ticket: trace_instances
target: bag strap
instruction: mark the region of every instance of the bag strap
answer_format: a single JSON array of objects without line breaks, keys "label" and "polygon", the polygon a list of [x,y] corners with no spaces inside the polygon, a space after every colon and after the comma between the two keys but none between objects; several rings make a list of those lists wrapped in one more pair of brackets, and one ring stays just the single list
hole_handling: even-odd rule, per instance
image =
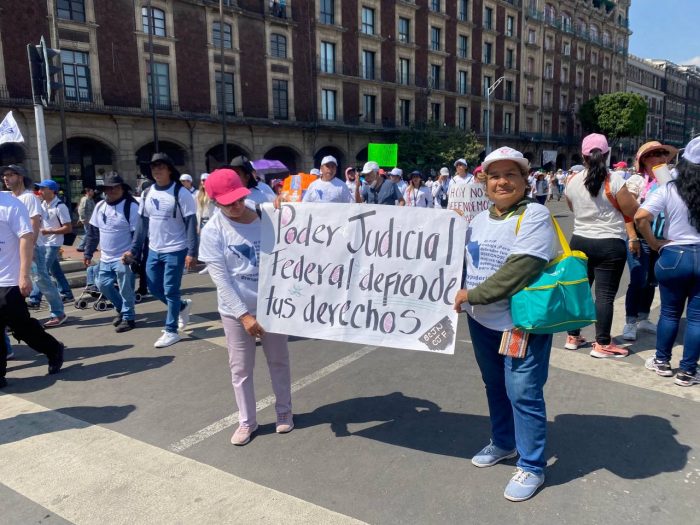
[{"label": "bag strap", "polygon": [[630,223],[633,219],[626,216],[622,211],[616,198],[612,193],[610,185],[610,176],[608,175],[605,179],[605,184],[604,186],[605,190],[605,194],[608,199],[614,208],[622,214],[624,219],[624,223]]},{"label": "bag strap", "polygon": [[[550,217],[552,221],[560,244],[563,251],[564,256],[572,256],[572,251],[568,242],[560,226],[554,217],[550,213]],[[517,237],[524,216],[526,212],[527,207],[523,212],[518,218],[515,232]]]}]

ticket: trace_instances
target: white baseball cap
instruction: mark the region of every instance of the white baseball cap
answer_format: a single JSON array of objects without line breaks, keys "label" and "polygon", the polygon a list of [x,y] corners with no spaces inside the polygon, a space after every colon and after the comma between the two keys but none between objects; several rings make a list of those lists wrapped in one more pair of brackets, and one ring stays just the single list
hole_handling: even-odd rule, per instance
[{"label": "white baseball cap", "polygon": [[394,168],[390,171],[389,175],[394,176],[402,177],[403,173],[401,169],[399,168]]},{"label": "white baseball cap", "polygon": [[181,182],[184,181],[193,182],[193,178],[188,174],[182,174],[179,179]]},{"label": "white baseball cap", "polygon": [[462,164],[466,166],[468,166],[468,164],[466,160],[462,158],[460,158],[454,162],[454,167],[456,167],[460,164]]},{"label": "white baseball cap", "polygon": [[442,167],[439,172],[439,175],[444,176],[449,176],[450,174],[449,169],[446,167]]},{"label": "white baseball cap", "polygon": [[572,173],[577,173],[582,171],[586,168],[582,165],[578,164],[571,167],[570,166],[569,172]]},{"label": "white baseball cap", "polygon": [[322,158],[321,165],[323,165],[331,163],[335,164],[337,167],[338,163],[335,157],[331,155],[328,155]]},{"label": "white baseball cap", "polygon": [[685,146],[684,151],[682,157],[686,160],[692,163],[696,164],[700,164],[700,136],[694,138]]},{"label": "white baseball cap", "polygon": [[310,170],[310,174],[313,175],[317,176],[321,176],[321,173],[319,169],[315,168],[314,168]]},{"label": "white baseball cap", "polygon": [[525,158],[521,152],[509,147],[502,147],[495,150],[487,156],[482,163],[482,169],[484,172],[488,172],[488,167],[494,162],[505,160],[509,160],[514,162],[520,166],[523,171],[527,171],[529,168],[529,161]]},{"label": "white baseball cap", "polygon": [[364,164],[364,165],[361,172],[363,174],[367,174],[373,171],[379,171],[379,167],[376,161],[369,161]]},{"label": "white baseball cap", "polygon": [[203,172],[205,173],[201,173],[200,177],[200,181],[202,181],[206,179],[209,175],[209,173]]}]

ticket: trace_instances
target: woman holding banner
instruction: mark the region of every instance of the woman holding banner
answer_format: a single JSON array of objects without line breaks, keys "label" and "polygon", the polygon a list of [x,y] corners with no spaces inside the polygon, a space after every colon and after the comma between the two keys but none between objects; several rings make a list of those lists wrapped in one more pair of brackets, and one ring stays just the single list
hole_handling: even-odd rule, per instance
[{"label": "woman holding banner", "polygon": [[[505,488],[504,496],[511,501],[523,501],[530,498],[544,482],[546,429],[546,415],[543,388],[547,379],[552,340],[552,334],[528,334],[514,328],[509,299],[542,272],[549,260],[555,257],[558,247],[550,214],[546,207],[528,198],[528,162],[519,151],[503,146],[485,157],[479,179],[485,183],[487,195],[494,204],[473,219],[467,232],[466,252],[467,256],[466,287],[456,294],[454,307],[458,311],[466,311],[475,354],[486,389],[492,432],[490,443],[473,457],[472,462],[476,467],[490,467],[501,461],[519,456],[516,472]],[[518,232],[515,227],[522,216]]]},{"label": "woman holding banner", "polygon": [[261,238],[261,222],[256,211],[247,207],[245,203],[251,192],[232,169],[218,169],[211,173],[207,179],[205,189],[210,199],[215,202],[221,213],[214,214],[202,229],[200,245],[200,259],[207,263],[208,272],[217,288],[217,301],[226,337],[233,388],[240,415],[240,424],[231,438],[232,443],[239,446],[247,444],[258,427],[256,419],[256,404],[253,381],[256,347],[256,338],[260,338],[267,361],[276,402],[275,407],[277,416],[276,433],[287,433],[293,429],[291,397],[291,376],[286,335],[266,333],[256,319],[259,266],[259,254]]}]

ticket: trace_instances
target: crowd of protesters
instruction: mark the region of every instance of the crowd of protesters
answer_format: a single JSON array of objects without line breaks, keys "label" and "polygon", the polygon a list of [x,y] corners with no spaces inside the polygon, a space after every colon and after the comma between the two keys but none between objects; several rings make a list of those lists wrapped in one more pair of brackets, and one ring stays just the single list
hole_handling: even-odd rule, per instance
[{"label": "crowd of protesters", "polygon": [[[294,428],[287,335],[267,333],[256,317],[261,237],[260,204],[285,202],[389,205],[448,209],[451,187],[481,182],[493,206],[471,220],[467,241],[497,245],[502,258],[487,268],[476,265],[467,249],[463,287],[454,298],[455,310],[466,313],[476,358],[486,389],[491,421],[491,441],[471,459],[475,466],[484,468],[518,455],[517,469],[503,495],[514,502],[530,498],[545,481],[546,422],[544,392],[553,336],[531,334],[523,341],[525,357],[503,356],[498,351],[503,335],[513,329],[508,299],[539,275],[559,250],[547,203],[564,199],[575,217],[571,247],[588,255],[588,281],[595,290],[596,321],[590,356],[597,358],[624,358],[630,351],[612,338],[614,302],[626,267],[631,275],[626,293],[623,340],[634,341],[639,331],[656,333],[656,351],[644,367],[685,387],[700,384],[697,368],[700,349],[700,136],[689,143],[683,152],[655,141],[642,145],[631,168],[622,162],[608,168],[610,148],[605,135],[591,134],[581,144],[582,164],[559,170],[533,170],[521,152],[505,147],[495,150],[470,172],[468,162],[462,158],[426,177],[421,171],[385,170],[373,161],[345,169],[341,178],[336,157],[324,156],[318,169],[265,183],[247,158],[240,156],[210,173],[201,174],[197,189],[190,174],[181,174],[167,154],[154,154],[150,164],[153,183],[134,190],[116,173],[107,174],[96,189],[87,188],[79,206],[79,219],[87,231],[80,245],[86,267],[94,269],[94,286],[111,302],[116,312],[113,322],[117,333],[136,329],[136,276],[141,273],[145,284],[138,287],[163,303],[167,311],[162,334],[153,344],[157,349],[177,344],[189,322],[192,300],[181,298],[182,274],[203,262],[216,288],[218,308],[226,336],[233,389],[241,418],[231,440],[234,445],[246,445],[257,430],[253,376],[257,339],[262,343],[276,400],[276,432],[285,434]],[[0,330],[9,327],[16,337],[49,357],[49,373],[59,373],[63,360],[63,345],[44,331],[67,322],[62,302],[74,299],[58,261],[58,253],[72,227],[67,207],[58,197],[58,184],[50,180],[35,185],[22,166],[11,165],[0,168],[9,193],[0,195],[0,236],[15,254],[13,262],[0,266]],[[683,355],[677,372],[670,367],[671,353],[686,305],[687,320]],[[36,306],[44,295],[50,307],[50,318],[42,325],[30,317],[27,308]],[[565,349],[575,350],[589,344],[579,330],[567,333]],[[11,353],[5,336],[0,359],[0,387],[5,386],[6,362]],[[650,317],[657,286],[660,291],[661,306],[658,326]],[[674,165],[672,180],[658,180],[669,162]],[[104,194],[104,200],[95,203],[95,189]],[[92,262],[99,246],[99,264]]]}]

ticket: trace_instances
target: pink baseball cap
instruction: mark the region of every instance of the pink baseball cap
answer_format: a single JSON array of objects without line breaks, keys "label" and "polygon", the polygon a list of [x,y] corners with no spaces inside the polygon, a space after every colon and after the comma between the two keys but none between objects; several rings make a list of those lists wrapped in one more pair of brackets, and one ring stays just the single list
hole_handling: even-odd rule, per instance
[{"label": "pink baseball cap", "polygon": [[244,187],[239,177],[235,171],[231,169],[217,169],[209,174],[206,181],[205,188],[208,197],[218,203],[225,206],[233,203],[238,200],[247,196],[251,193],[250,190]]},{"label": "pink baseball cap", "polygon": [[596,149],[600,150],[603,155],[609,152],[609,146],[607,140],[605,136],[601,134],[594,133],[588,135],[583,139],[582,144],[582,154],[585,156],[590,156],[591,152]]}]

